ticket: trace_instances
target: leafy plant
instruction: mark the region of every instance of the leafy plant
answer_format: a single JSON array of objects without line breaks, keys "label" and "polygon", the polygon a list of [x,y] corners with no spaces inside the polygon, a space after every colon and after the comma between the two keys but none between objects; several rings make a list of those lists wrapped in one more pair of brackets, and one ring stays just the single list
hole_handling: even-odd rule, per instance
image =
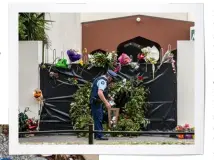
[{"label": "leafy plant", "polygon": [[[115,82],[111,87],[110,92],[109,94],[113,96],[115,99],[116,107],[120,108],[121,112],[119,116],[119,120],[116,126],[113,130],[124,131],[139,131],[143,125],[143,127],[145,127],[149,124],[149,120],[145,119],[145,114],[148,106],[146,102],[146,99],[148,92],[139,82],[137,78],[132,80],[128,81],[124,84],[124,82],[122,81]],[[93,122],[91,115],[90,105],[89,104],[89,100],[91,89],[91,83],[89,83],[85,85],[86,86],[80,88],[73,96],[74,99],[70,106],[70,117],[72,121],[75,130],[76,129],[88,129],[88,124]],[[105,109],[103,114],[107,113],[107,110]],[[78,135],[81,136],[87,135],[85,134]],[[106,129],[107,131],[107,127],[103,127]],[[107,123],[109,122],[105,122],[103,123]],[[106,124],[103,126],[107,126]]]},{"label": "leafy plant", "polygon": [[49,20],[45,20],[45,13],[19,13],[19,40],[26,41],[42,41],[43,43],[43,61],[44,59],[44,47],[46,44],[49,48],[50,44],[50,42],[48,36],[45,32],[45,30],[49,30],[49,24],[53,22],[54,21]]},{"label": "leafy plant", "polygon": [[[74,129],[88,129],[88,127],[89,123],[93,123],[92,117],[91,116],[89,100],[91,91],[91,83],[87,83],[87,84],[79,89],[73,96],[73,101],[70,106],[70,110],[69,112],[72,122]],[[87,134],[79,134],[79,136],[82,136]]]},{"label": "leafy plant", "polygon": [[115,105],[121,109],[121,111],[117,125],[115,129],[115,130],[124,131],[122,130],[129,131],[139,131],[143,125],[143,127],[145,127],[149,124],[149,120],[145,118],[145,114],[147,110],[148,106],[146,102],[146,99],[148,92],[142,85],[139,85],[140,83],[138,79],[133,79],[131,80],[126,82],[126,85],[122,82],[118,82],[113,85],[111,89],[111,93],[109,94],[115,95],[115,101],[117,105]]},{"label": "leafy plant", "polygon": [[93,66],[97,67],[101,67],[105,68],[106,67],[112,69],[114,68],[114,64],[117,60],[117,56],[116,52],[113,51],[113,52],[106,53],[106,54],[99,52],[94,53],[93,55],[89,55],[89,61]]}]

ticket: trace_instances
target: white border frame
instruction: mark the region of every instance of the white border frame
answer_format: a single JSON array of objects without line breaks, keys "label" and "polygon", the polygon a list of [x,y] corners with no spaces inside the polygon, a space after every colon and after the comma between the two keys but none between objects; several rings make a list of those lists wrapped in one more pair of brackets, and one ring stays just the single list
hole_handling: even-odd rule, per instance
[{"label": "white border frame", "polygon": [[[105,4],[105,8],[103,4],[74,4],[76,5],[68,4],[44,4],[11,4],[9,7],[9,75],[9,117],[10,133],[9,138],[10,140],[9,145],[10,154],[117,154],[154,155],[175,155],[186,154],[190,155],[197,154],[203,154],[204,137],[203,139],[204,131],[204,76],[205,78],[204,69],[204,35],[203,4],[148,4],[143,3],[142,5],[124,3],[122,8],[119,3],[115,4]],[[142,10],[145,12],[166,12],[191,12],[195,17],[195,30],[197,31],[195,34],[195,59],[194,57],[195,65],[195,109],[195,126],[195,145],[171,145],[169,146],[165,145],[134,145],[129,146],[121,145],[27,145],[19,144],[18,133],[18,75],[19,71],[18,64],[18,24],[18,13],[21,12],[72,12],[142,12]]]}]

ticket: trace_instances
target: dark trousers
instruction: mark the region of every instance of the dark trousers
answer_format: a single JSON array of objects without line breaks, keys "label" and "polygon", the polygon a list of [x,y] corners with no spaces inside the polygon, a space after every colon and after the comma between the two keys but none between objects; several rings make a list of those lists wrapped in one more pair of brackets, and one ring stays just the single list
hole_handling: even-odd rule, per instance
[{"label": "dark trousers", "polygon": [[[102,120],[103,122],[103,105],[101,104],[93,104],[92,102],[91,107],[92,115],[94,122],[94,129],[99,131],[103,131]],[[103,137],[103,133],[95,133],[95,138],[99,138]]]}]

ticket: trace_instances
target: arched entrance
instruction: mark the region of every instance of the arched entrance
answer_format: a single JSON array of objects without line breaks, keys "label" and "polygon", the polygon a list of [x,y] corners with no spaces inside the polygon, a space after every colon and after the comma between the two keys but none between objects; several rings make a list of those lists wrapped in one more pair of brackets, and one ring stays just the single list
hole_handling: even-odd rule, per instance
[{"label": "arched entrance", "polygon": [[155,46],[160,52],[161,46],[157,43],[148,39],[144,38],[140,36],[139,36],[137,37],[136,37],[132,39],[126,41],[119,44],[117,48],[118,56],[119,57],[122,53],[126,53],[128,55],[133,57],[133,61],[137,62],[137,56],[140,52],[141,54],[141,49],[145,47],[151,47]]}]

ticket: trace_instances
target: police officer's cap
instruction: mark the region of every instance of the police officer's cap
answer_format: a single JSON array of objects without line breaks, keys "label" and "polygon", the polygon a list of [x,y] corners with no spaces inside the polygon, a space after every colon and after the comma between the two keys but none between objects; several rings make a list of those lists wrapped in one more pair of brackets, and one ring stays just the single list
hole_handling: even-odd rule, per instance
[{"label": "police officer's cap", "polygon": [[113,78],[117,77],[117,75],[114,71],[110,70],[109,71],[108,69],[107,74]]}]

